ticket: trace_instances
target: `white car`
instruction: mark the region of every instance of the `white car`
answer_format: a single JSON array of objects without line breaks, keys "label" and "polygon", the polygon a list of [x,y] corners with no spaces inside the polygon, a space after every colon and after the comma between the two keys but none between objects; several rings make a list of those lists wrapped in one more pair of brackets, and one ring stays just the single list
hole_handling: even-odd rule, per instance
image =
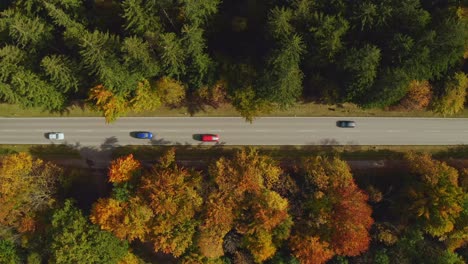
[{"label": "white car", "polygon": [[52,132],[48,134],[48,138],[52,140],[64,140],[64,133],[60,132]]}]

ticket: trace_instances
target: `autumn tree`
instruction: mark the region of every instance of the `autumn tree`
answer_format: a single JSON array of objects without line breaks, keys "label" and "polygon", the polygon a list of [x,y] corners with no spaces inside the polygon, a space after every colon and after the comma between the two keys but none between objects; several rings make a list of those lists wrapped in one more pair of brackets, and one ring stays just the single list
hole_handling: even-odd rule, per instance
[{"label": "autumn tree", "polygon": [[[134,160],[132,154],[112,162],[109,173],[109,180],[117,184],[114,188],[112,198],[99,199],[93,206],[90,219],[93,223],[97,224],[103,229],[114,233],[117,237],[131,241],[138,239],[145,242],[151,242],[154,246],[154,250],[173,255],[177,257],[181,255],[192,245],[196,229],[199,223],[195,216],[200,212],[202,203],[201,190],[201,176],[198,172],[178,166],[175,161],[175,150],[171,149],[160,157],[160,162],[154,165],[151,170],[143,172],[141,176],[131,178],[131,174],[140,166],[138,161]],[[124,199],[119,199],[120,193],[119,184],[127,183],[131,181],[134,186],[128,189]]]},{"label": "autumn tree", "polygon": [[104,230],[111,232],[117,237],[121,239],[125,239],[130,242],[136,239],[143,241],[149,230],[148,223],[153,216],[154,216],[152,210],[137,197],[133,197],[126,201],[121,201],[111,198],[101,198],[92,207],[90,218],[92,223],[100,226]]},{"label": "autumn tree", "polygon": [[399,101],[399,106],[406,110],[422,110],[426,108],[429,104],[431,100],[432,96],[431,86],[428,81],[420,81],[414,80],[409,84],[408,93]]},{"label": "autumn tree", "polygon": [[463,205],[464,195],[462,190],[458,185],[458,173],[456,169],[447,165],[445,162],[441,162],[433,159],[427,154],[408,153],[405,158],[408,163],[413,179],[407,187],[404,193],[404,204],[408,204],[404,211],[405,215],[416,220],[424,231],[433,236],[439,237],[453,230],[455,222],[463,209]]},{"label": "autumn tree", "polygon": [[432,107],[434,111],[443,114],[444,116],[448,115],[452,115],[457,113],[463,110],[467,93],[468,85],[468,78],[465,73],[459,72],[447,81],[447,82],[441,95],[437,96],[434,100]]},{"label": "autumn tree", "polygon": [[132,173],[133,173],[138,169],[141,167],[141,163],[133,158],[133,154],[129,154],[128,156],[122,157],[112,161],[108,172],[109,182],[115,183],[119,183],[128,181],[132,177]]},{"label": "autumn tree", "polygon": [[[209,174],[213,179],[216,188],[208,195],[203,216],[203,222],[200,228],[201,233],[198,242],[201,253],[207,257],[214,258],[224,255],[223,244],[227,232],[234,232],[242,236],[246,243],[244,247],[252,254],[255,261],[260,263],[272,257],[276,251],[276,245],[288,237],[292,221],[288,212],[288,201],[272,190],[281,176],[282,171],[271,158],[261,155],[254,149],[241,149],[231,159],[221,158],[209,168]],[[233,245],[235,253],[240,245]]]},{"label": "autumn tree", "polygon": [[116,95],[108,89],[101,85],[97,85],[90,90],[88,100],[92,101],[95,105],[98,110],[102,111],[106,121],[106,123],[110,123],[115,121],[118,117],[124,115],[128,109],[127,103],[123,97]]},{"label": "autumn tree", "polygon": [[156,87],[151,86],[148,80],[144,80],[138,83],[138,87],[135,91],[135,94],[130,101],[130,109],[135,112],[152,111],[157,110],[161,105],[161,99],[158,93],[155,88]]},{"label": "autumn tree", "polygon": [[162,103],[168,106],[178,106],[185,98],[185,88],[182,83],[176,80],[166,77],[162,77],[154,83],[155,90],[157,95],[160,99]]},{"label": "autumn tree", "polygon": [[45,210],[50,209],[55,200],[54,196],[56,192],[56,185],[62,173],[61,169],[52,163],[36,159],[25,153],[20,153],[4,157],[0,165],[0,225],[9,228],[13,228],[20,233],[35,230],[36,216]]},{"label": "autumn tree", "polygon": [[329,260],[335,255],[334,251],[330,247],[330,245],[326,242],[321,241],[320,238],[311,236],[303,237],[299,235],[295,235],[289,238],[290,243],[290,247],[294,254],[302,262],[300,263],[308,264],[325,263]]},{"label": "autumn tree", "polygon": [[189,170],[178,166],[175,162],[175,149],[170,149],[161,159],[162,163],[154,165],[150,171],[144,174],[139,186],[137,195],[146,202],[154,215],[148,224],[149,231],[145,239],[152,242],[155,251],[159,251],[176,256],[181,256],[192,243],[198,222],[194,216],[200,211],[202,203],[202,198],[200,194],[201,188],[201,176],[198,172]]},{"label": "autumn tree", "polygon": [[[371,215],[371,209],[367,202],[368,197],[355,183],[347,163],[336,158],[326,158],[319,156],[304,159],[301,164],[300,171],[302,191],[305,196],[299,200],[303,213],[298,216],[300,220],[295,223],[293,235],[290,239],[290,244],[293,250],[293,254],[301,261],[308,263],[324,263],[335,255],[356,256],[368,249],[370,240],[369,230],[373,222]],[[309,244],[313,243],[316,247],[306,247],[301,243]],[[317,259],[310,259],[310,256],[317,256]]]}]

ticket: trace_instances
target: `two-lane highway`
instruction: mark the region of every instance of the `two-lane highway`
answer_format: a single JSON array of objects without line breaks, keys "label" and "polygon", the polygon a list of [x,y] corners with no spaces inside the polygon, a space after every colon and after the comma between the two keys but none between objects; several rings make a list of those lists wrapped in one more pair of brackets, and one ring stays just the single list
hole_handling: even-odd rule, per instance
[{"label": "two-lane highway", "polygon": [[[204,133],[219,134],[220,138],[219,144],[234,145],[447,145],[468,144],[468,119],[458,118],[392,118],[370,117],[265,117],[257,119],[251,124],[238,117],[135,117],[121,118],[111,124],[105,124],[104,118],[73,118],[0,118],[0,144],[33,144],[64,143],[74,145],[88,146],[137,144],[138,145],[169,145],[188,144],[193,145],[202,144],[207,145],[216,143],[202,143],[198,141],[195,135]],[[148,131],[153,132],[154,136],[153,140],[144,140],[132,138],[129,133],[133,131]],[[47,132],[65,132],[65,141],[52,141],[46,138]],[[337,120],[354,120],[357,124],[357,128],[340,128],[335,125]]]}]

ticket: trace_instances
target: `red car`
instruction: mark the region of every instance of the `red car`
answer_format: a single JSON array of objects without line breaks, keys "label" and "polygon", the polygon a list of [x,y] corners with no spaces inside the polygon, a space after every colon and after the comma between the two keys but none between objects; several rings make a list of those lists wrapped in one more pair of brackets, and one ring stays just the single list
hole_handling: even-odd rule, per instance
[{"label": "red car", "polygon": [[215,142],[219,141],[219,136],[215,134],[204,134],[201,136],[201,140],[204,142]]}]

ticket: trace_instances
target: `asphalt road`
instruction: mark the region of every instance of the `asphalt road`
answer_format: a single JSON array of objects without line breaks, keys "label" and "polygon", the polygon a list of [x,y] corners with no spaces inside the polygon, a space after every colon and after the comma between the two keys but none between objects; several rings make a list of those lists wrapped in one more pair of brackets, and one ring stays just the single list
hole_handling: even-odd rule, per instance
[{"label": "asphalt road", "polygon": [[[226,144],[224,145],[447,145],[468,144],[468,119],[454,118],[408,118],[352,117],[346,118],[324,117],[265,117],[257,119],[251,124],[238,117],[189,117],[185,118],[157,117],[132,117],[130,118],[121,118],[113,124],[105,124],[104,118],[0,118],[0,144],[33,144],[64,143],[77,146],[100,146],[133,144],[142,145],[199,145]],[[201,143],[196,135],[204,133],[219,134],[220,138],[219,143]],[[130,136],[131,131],[151,131],[155,136],[153,140],[135,139]],[[51,141],[46,138],[47,132],[65,132],[65,141]],[[336,120],[356,120],[357,128],[340,128],[336,126]]]}]

